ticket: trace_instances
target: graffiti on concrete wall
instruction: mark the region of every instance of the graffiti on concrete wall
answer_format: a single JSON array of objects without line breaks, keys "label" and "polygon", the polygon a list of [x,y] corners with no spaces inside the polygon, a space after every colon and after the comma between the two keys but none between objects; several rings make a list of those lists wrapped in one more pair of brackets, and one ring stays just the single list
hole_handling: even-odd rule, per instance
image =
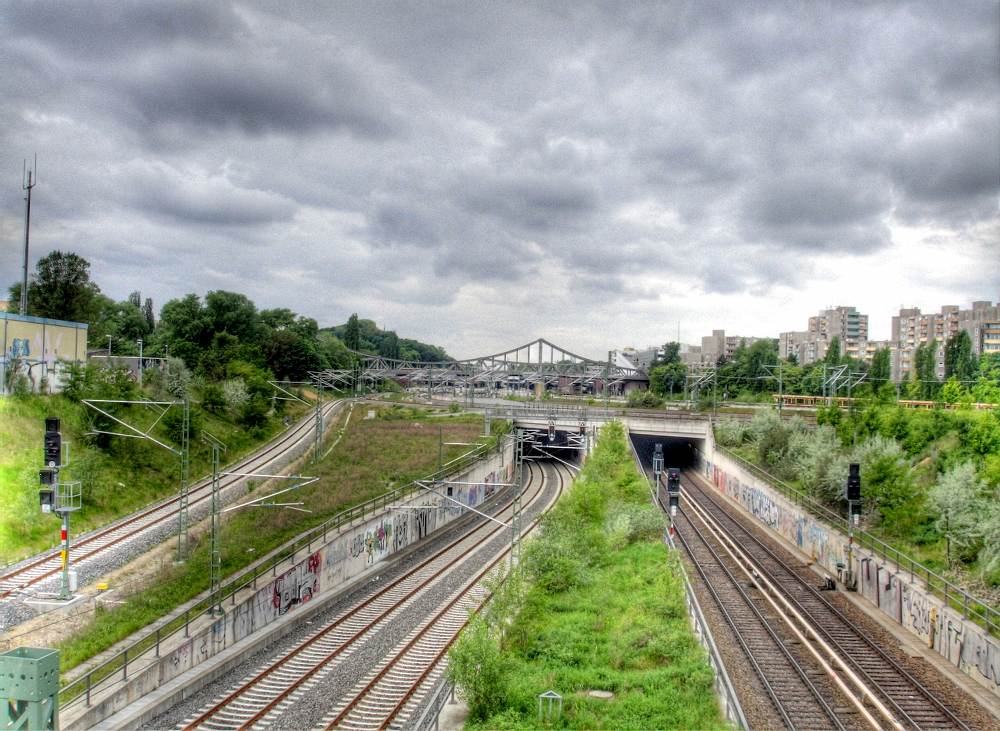
[{"label": "graffiti on concrete wall", "polygon": [[703,466],[705,477],[724,494],[738,503],[759,521],[794,544],[813,559],[832,572],[837,570],[843,550],[831,537],[829,529],[806,514],[786,504],[766,489],[750,483],[741,481],[737,475],[728,473],[717,465],[705,459]]},{"label": "graffiti on concrete wall", "polygon": [[903,625],[922,638],[925,642],[929,641],[931,631],[933,606],[927,596],[908,583],[902,583],[902,609],[901,620]]},{"label": "graffiti on concrete wall", "polygon": [[279,616],[285,614],[296,605],[306,603],[320,592],[320,568],[322,561],[320,553],[317,551],[291,569],[280,576],[272,583],[272,605]]},{"label": "graffiti on concrete wall", "polygon": [[1000,644],[993,638],[988,637],[983,629],[969,620],[959,617],[953,610],[944,609],[939,613],[935,634],[935,648],[943,657],[966,673],[972,675],[978,674],[994,692],[1000,694]]}]

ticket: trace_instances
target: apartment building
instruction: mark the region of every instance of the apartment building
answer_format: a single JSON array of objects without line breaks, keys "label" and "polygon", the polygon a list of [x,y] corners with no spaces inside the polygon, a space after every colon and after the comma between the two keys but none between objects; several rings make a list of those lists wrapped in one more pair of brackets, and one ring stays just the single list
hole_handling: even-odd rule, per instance
[{"label": "apartment building", "polygon": [[1000,319],[983,323],[980,328],[979,351],[981,354],[996,353],[1000,354]]},{"label": "apartment building", "polygon": [[725,330],[713,330],[711,335],[702,337],[701,352],[701,363],[705,365],[715,365],[721,357],[727,360],[731,359],[741,344],[749,347],[758,341],[767,340],[774,342],[774,338],[766,338],[747,336],[726,335]]},{"label": "apartment building", "polygon": [[1000,301],[995,305],[989,301],[975,301],[970,308],[964,310],[956,305],[943,305],[940,312],[923,314],[918,308],[901,308],[898,315],[891,317],[891,344],[893,348],[892,367],[892,378],[896,381],[907,380],[914,367],[914,355],[919,346],[934,341],[938,343],[936,354],[936,371],[938,379],[945,378],[945,345],[949,339],[963,330],[968,333],[971,342],[973,355],[978,356],[984,352],[997,352],[1000,348],[997,344],[997,326],[1000,321]]},{"label": "apartment building", "polygon": [[835,336],[840,344],[840,354],[863,360],[869,359],[876,349],[868,345],[868,315],[858,312],[854,306],[839,306],[823,310],[808,319],[808,330],[787,332],[779,334],[779,355],[783,358],[795,357],[801,365],[807,365],[825,358],[830,343]]}]

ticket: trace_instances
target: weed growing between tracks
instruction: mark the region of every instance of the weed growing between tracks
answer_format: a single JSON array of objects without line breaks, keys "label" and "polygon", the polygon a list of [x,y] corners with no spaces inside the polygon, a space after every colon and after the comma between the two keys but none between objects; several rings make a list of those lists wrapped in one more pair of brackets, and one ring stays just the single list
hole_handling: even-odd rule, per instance
[{"label": "weed growing between tracks", "polygon": [[[469,700],[471,713],[469,728],[535,729],[541,727],[571,728],[724,729],[712,688],[713,674],[688,624],[679,567],[662,542],[663,516],[651,503],[647,485],[634,466],[620,424],[605,426],[596,450],[571,489],[543,521],[540,536],[526,543],[522,566],[499,590],[480,615],[474,618],[449,655],[449,673]],[[547,721],[537,719],[537,696],[550,689],[563,696],[563,715]],[[587,696],[589,690],[611,691],[615,696],[608,700]]]},{"label": "weed growing between tracks", "polygon": [[[356,408],[342,440],[332,452],[317,465],[305,463],[299,472],[320,477],[320,482],[302,490],[293,500],[302,500],[312,514],[284,510],[248,509],[224,516],[222,536],[223,576],[232,574],[302,532],[341,511],[436,470],[439,434],[437,420],[426,418],[427,413],[412,413],[406,419],[366,419],[368,408]],[[145,588],[133,591],[116,609],[96,613],[88,626],[59,645],[62,671],[68,670],[146,626],[210,587],[210,538],[205,532],[192,533],[191,555],[186,565],[164,567]],[[473,442],[482,431],[482,417],[465,416],[440,419],[444,442]],[[471,449],[465,446],[444,447],[445,462]]]}]

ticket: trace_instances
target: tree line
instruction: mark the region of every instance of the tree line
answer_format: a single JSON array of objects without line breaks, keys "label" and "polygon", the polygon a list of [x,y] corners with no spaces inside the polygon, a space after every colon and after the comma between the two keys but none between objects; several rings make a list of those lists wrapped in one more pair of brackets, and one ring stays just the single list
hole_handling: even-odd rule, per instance
[{"label": "tree line", "polygon": [[[28,315],[87,323],[90,349],[110,349],[113,355],[137,356],[140,338],[143,342],[143,354],[148,357],[179,357],[191,372],[210,381],[224,381],[234,372],[258,371],[261,377],[294,380],[307,380],[309,371],[352,368],[356,359],[350,351],[366,352],[387,357],[426,360],[448,360],[447,354],[440,348],[378,329],[373,321],[359,318],[355,312],[343,325],[320,329],[315,319],[300,315],[287,308],[260,309],[244,294],[220,290],[208,292],[204,297],[192,293],[165,303],[156,319],[153,300],[134,290],[125,301],[117,302],[105,295],[90,277],[90,262],[73,252],[54,251],[39,261],[28,286]],[[16,312],[22,286],[18,282],[10,287],[8,309]]]},{"label": "tree line", "polygon": [[[742,342],[730,358],[720,357],[715,366],[715,375],[699,385],[700,396],[751,400],[763,394],[783,393],[805,395],[829,395],[869,397],[890,400],[898,396],[905,399],[942,401],[950,403],[1000,403],[1000,353],[987,353],[975,358],[968,333],[963,330],[948,339],[944,346],[944,379],[937,376],[937,341],[921,344],[915,351],[912,370],[907,379],[898,385],[891,382],[891,353],[887,347],[876,351],[870,363],[841,354],[840,338],[832,337],[824,359],[808,365],[799,365],[795,358],[780,359],[774,340],[758,340],[748,346]],[[695,387],[688,369],[680,358],[680,344],[668,341],[650,370],[650,391],[660,397],[682,396]],[[831,387],[829,377],[844,366],[846,377]]]}]

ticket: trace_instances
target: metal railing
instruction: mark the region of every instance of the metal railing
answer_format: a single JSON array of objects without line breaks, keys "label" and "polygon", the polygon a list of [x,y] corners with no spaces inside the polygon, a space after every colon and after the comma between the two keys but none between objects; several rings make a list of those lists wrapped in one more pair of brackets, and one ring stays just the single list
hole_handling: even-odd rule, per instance
[{"label": "metal railing", "polygon": [[413,728],[417,731],[438,731],[439,726],[438,719],[446,704],[455,702],[455,686],[443,675],[438,681],[432,692],[432,696],[420,718]]},{"label": "metal railing", "polygon": [[[292,567],[303,550],[311,554],[313,543],[324,545],[329,534],[357,520],[363,521],[369,516],[383,512],[390,505],[424,489],[414,480],[406,485],[396,488],[336,514],[323,523],[308,530],[274,550],[258,563],[244,570],[223,584],[217,592],[209,594],[196,601],[181,614],[174,617],[60,689],[59,700],[63,707],[82,698],[89,708],[92,695],[108,678],[128,680],[129,664],[151,650],[159,657],[161,642],[181,632],[188,638],[191,622],[227,600],[235,605],[237,594],[247,589],[256,590],[258,580],[270,574],[269,578],[276,576],[279,566],[286,563]],[[455,458],[420,481],[432,482],[465,470],[494,451],[503,449],[504,439],[499,437]]]},{"label": "metal railing", "polygon": [[[1000,636],[1000,610],[962,588],[902,551],[864,530],[856,529],[853,534],[855,545],[869,550],[883,561],[895,564],[898,572],[909,572],[911,582],[920,577],[930,592],[943,600],[947,606],[962,612],[964,618],[971,619],[995,636]],[[724,447],[716,444],[715,449],[773,487],[780,493],[817,517],[831,522],[833,528],[842,523],[846,531],[847,517],[846,512],[839,513],[820,503],[813,498]]]}]

